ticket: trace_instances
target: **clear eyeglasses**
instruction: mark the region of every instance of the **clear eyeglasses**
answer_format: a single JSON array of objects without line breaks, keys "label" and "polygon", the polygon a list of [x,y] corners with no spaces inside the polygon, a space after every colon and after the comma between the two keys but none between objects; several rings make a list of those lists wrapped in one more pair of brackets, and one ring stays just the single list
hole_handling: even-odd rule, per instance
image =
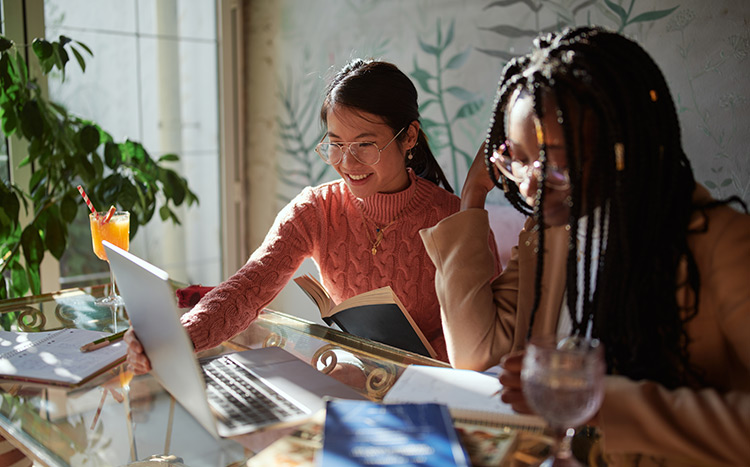
[{"label": "clear eyeglasses", "polygon": [[[490,159],[496,169],[500,171],[504,176],[519,185],[523,183],[533,176],[538,180],[541,180],[542,170],[542,166],[541,162],[537,160],[530,164],[522,162],[512,157],[511,143],[506,141],[497,148],[493,153]],[[558,190],[567,190],[570,186],[570,180],[568,170],[559,168],[549,164],[545,168],[545,186]]]},{"label": "clear eyeglasses", "polygon": [[[360,163],[371,166],[377,164],[380,160],[380,153],[384,150],[403,132],[405,128],[401,128],[395,135],[381,150],[375,142],[321,142],[316,146],[315,150],[325,163],[332,165],[340,164],[347,149],[352,156]],[[322,138],[325,139],[326,135]]]}]

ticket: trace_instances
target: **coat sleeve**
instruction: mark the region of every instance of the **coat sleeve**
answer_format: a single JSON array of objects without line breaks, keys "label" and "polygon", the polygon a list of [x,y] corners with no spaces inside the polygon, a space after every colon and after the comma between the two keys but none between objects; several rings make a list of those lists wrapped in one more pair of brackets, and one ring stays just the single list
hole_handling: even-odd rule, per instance
[{"label": "coat sleeve", "polygon": [[433,227],[419,231],[425,247],[436,268],[435,286],[439,302],[450,363],[453,367],[484,370],[498,363],[501,357],[510,350],[515,320],[515,298],[517,294],[517,274],[515,252],[504,272],[494,280],[497,270],[497,258],[492,252],[488,241],[490,230],[487,211],[480,209],[469,209],[447,217]]},{"label": "coat sleeve", "polygon": [[[724,370],[711,369],[727,377],[726,388],[709,382],[702,388],[681,387],[671,390],[651,381],[633,381],[622,377],[608,376],[604,402],[599,414],[599,422],[604,434],[604,454],[633,452],[685,459],[705,465],[747,465],[750,461],[750,281],[750,216],[729,211],[724,207],[713,213],[709,221],[709,233],[697,233],[691,246],[699,269],[701,285],[699,313],[714,320],[719,336],[711,349],[726,357],[714,359],[716,365],[726,366]],[[706,340],[705,331],[696,325],[691,330],[691,342]]]}]

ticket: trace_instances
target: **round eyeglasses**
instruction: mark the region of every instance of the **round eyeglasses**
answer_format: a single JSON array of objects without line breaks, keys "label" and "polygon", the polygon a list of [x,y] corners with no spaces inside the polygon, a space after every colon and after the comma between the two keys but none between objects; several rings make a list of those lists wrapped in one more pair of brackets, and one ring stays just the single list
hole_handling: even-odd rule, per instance
[{"label": "round eyeglasses", "polygon": [[[511,143],[507,141],[494,150],[490,159],[495,169],[502,173],[505,177],[519,185],[523,183],[533,176],[538,180],[542,180],[542,163],[537,160],[530,164],[522,162],[512,157]],[[558,190],[567,190],[570,186],[570,181],[569,174],[567,169],[562,169],[553,165],[547,164],[545,168],[545,186]],[[496,173],[496,179],[499,179],[499,174]]]},{"label": "round eyeglasses", "polygon": [[[380,160],[381,152],[385,150],[403,131],[405,127],[396,133],[392,138],[381,150],[375,142],[321,142],[316,146],[315,150],[325,163],[332,165],[338,165],[343,159],[344,153],[348,150],[351,155],[360,163],[371,166],[377,164]],[[328,136],[324,135],[323,139]]]}]

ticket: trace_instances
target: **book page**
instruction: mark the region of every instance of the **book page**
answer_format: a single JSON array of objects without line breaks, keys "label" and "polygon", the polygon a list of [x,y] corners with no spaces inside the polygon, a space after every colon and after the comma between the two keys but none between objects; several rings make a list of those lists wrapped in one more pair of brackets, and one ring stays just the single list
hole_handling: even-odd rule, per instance
[{"label": "book page", "polygon": [[451,368],[409,365],[383,399],[386,403],[409,402],[415,403],[434,402],[447,405],[455,418],[465,418],[474,421],[485,421],[489,423],[504,423],[534,427],[543,427],[547,423],[540,417],[516,413],[509,404],[504,403],[497,393],[502,387],[497,377],[474,371]]},{"label": "book page", "polygon": [[322,317],[327,317],[335,304],[327,291],[319,281],[309,274],[306,274],[293,279],[296,284],[300,287],[317,306],[319,309]]},{"label": "book page", "polygon": [[81,352],[79,347],[109,334],[105,332],[70,328],[56,331],[42,332],[16,332],[0,331],[0,376],[10,378],[26,379],[35,381],[74,384],[79,383],[90,376],[124,358],[127,349],[124,341],[119,341],[91,352]]}]

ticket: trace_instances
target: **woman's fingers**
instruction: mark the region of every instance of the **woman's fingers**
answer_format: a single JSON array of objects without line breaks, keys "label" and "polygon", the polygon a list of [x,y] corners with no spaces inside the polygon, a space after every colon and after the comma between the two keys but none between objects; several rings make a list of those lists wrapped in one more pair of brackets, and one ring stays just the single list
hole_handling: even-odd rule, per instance
[{"label": "woman's fingers", "polygon": [[138,340],[134,332],[131,327],[125,334],[123,338],[127,344],[128,348],[127,355],[127,363],[130,370],[135,374],[143,374],[148,373],[151,369],[150,361],[144,352],[144,350],[141,344]]},{"label": "woman's fingers", "polygon": [[524,351],[518,351],[506,355],[501,361],[500,365],[502,369],[499,374],[499,380],[503,387],[501,395],[501,400],[506,403],[510,404],[515,411],[522,413],[534,413],[527,404],[522,389],[521,373]]}]

